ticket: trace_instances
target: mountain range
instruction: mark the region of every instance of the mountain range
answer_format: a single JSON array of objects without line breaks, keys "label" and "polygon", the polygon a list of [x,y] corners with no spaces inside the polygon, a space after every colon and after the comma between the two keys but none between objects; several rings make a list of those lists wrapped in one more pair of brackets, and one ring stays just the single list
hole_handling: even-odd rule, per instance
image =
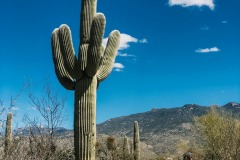
[{"label": "mountain range", "polygon": [[[148,145],[151,150],[158,155],[167,154],[169,155],[177,153],[177,145],[184,141],[190,144],[193,139],[194,133],[194,127],[193,125],[194,121],[194,117],[201,116],[205,114],[210,110],[210,106],[202,106],[195,104],[187,104],[181,107],[171,108],[159,108],[161,109],[154,108],[150,111],[142,113],[134,114],[128,116],[124,116],[116,118],[110,119],[102,123],[97,125],[97,132],[100,134],[123,136],[125,135],[132,138],[133,132],[133,125],[134,121],[138,121],[139,124],[141,141]],[[226,110],[227,112],[231,112],[233,115],[239,117],[240,109],[240,103],[230,102],[225,105],[221,106],[213,105],[218,108]]]},{"label": "mountain range", "polygon": [[[195,134],[194,123],[194,117],[201,116],[205,114],[210,110],[210,106],[202,106],[195,104],[187,104],[181,107],[169,108],[154,108],[151,110],[143,113],[139,113],[110,119],[104,122],[97,125],[97,131],[98,137],[104,137],[109,136],[122,137],[126,136],[132,139],[133,135],[133,129],[134,121],[138,121],[139,124],[140,134],[142,145],[150,154],[165,155],[172,155],[178,153],[177,146],[183,142],[190,144],[193,139]],[[240,117],[240,103],[231,102],[221,106],[213,105],[219,109],[223,109],[228,112],[232,113],[233,116]],[[61,136],[73,137],[73,130],[69,130],[64,128],[57,128],[56,133]],[[20,134],[21,135],[29,135],[29,129],[23,128],[19,128],[13,132]],[[42,128],[42,132],[48,132],[47,129]]]}]

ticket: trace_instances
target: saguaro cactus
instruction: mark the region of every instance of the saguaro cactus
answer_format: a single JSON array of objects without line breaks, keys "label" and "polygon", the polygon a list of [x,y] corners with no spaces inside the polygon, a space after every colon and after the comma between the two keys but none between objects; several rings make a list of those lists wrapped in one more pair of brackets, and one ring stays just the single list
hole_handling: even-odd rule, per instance
[{"label": "saguaro cactus", "polygon": [[123,139],[123,159],[127,159],[127,158],[130,154],[130,149],[129,145],[128,138],[126,135]]},{"label": "saguaro cactus", "polygon": [[5,149],[5,154],[7,154],[7,152],[8,152],[12,142],[12,113],[8,113],[7,118],[6,124],[5,137],[5,146],[4,151]]},{"label": "saguaro cactus", "polygon": [[134,137],[133,142],[134,140],[133,144],[134,142],[134,159],[136,160],[140,160],[140,143],[139,128],[138,123],[136,120],[134,123]]},{"label": "saguaro cactus", "polygon": [[82,0],[81,7],[80,41],[78,56],[78,59],[75,55],[71,36],[71,32],[68,26],[64,24],[57,28],[52,33],[52,40],[51,38],[52,45],[53,59],[55,67],[55,71],[59,81],[67,90],[75,90],[74,117],[74,136],[75,156],[76,160],[95,160],[96,128],[96,92],[98,84],[106,78],[111,72],[120,40],[120,33],[116,30],[112,31],[109,36],[106,48],[102,47],[102,40],[104,33],[105,23],[105,19],[104,15],[100,13],[96,13],[96,0]]}]

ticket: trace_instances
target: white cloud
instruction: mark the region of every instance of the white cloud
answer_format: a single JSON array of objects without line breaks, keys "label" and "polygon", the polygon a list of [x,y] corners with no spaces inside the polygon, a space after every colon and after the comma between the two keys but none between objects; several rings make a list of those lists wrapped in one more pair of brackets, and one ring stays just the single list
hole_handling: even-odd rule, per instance
[{"label": "white cloud", "polygon": [[147,39],[146,38],[144,38],[138,41],[141,43],[148,43]]},{"label": "white cloud", "polygon": [[130,47],[129,43],[137,43],[138,41],[139,40],[127,34],[123,34],[125,33],[121,34],[121,38],[120,41],[119,50],[123,50],[129,48]]},{"label": "white cloud", "polygon": [[[137,42],[142,43],[146,43],[148,42],[146,38],[144,38],[140,40],[139,40],[136,38],[130,35],[123,33],[120,34],[121,39],[120,37],[120,43],[118,51],[119,50],[124,50],[130,47],[130,44],[128,43],[139,43]],[[103,39],[103,46],[106,46],[107,44],[108,38],[109,37]]]},{"label": "white cloud", "polygon": [[106,38],[104,38],[102,42],[102,44],[105,48],[106,47],[108,39],[108,37]]},{"label": "white cloud", "polygon": [[120,51],[117,55],[117,56],[124,57],[137,57],[135,55],[124,53],[120,53]]},{"label": "white cloud", "polygon": [[115,68],[114,71],[118,72],[122,72],[124,70],[117,68]]},{"label": "white cloud", "polygon": [[121,72],[124,67],[124,65],[120,63],[114,63],[113,67],[114,69],[114,71],[120,72],[120,70]]},{"label": "white cloud", "polygon": [[16,110],[15,111],[20,109],[17,107],[12,107],[12,110]]},{"label": "white cloud", "polygon": [[213,1],[215,0],[169,0],[169,2],[168,2],[170,6],[179,5],[183,7],[197,6],[198,7],[206,6],[210,8],[212,10],[214,10],[215,5],[214,5]]},{"label": "white cloud", "polygon": [[[146,38],[140,39],[140,40],[130,35],[123,33],[121,33],[120,36],[120,44],[118,50],[124,50],[130,47],[130,43],[139,43],[143,44],[144,43],[148,43],[148,42]],[[124,65],[123,65],[120,63],[115,63],[113,69],[113,70],[118,72],[123,71]],[[135,55],[130,54],[126,53],[122,53],[119,52],[118,51],[117,56],[122,57],[133,57],[134,62],[136,62]],[[104,47],[106,47],[108,39],[108,37],[106,38],[104,38],[102,43]]]},{"label": "white cloud", "polygon": [[[123,50],[128,48],[130,47],[129,43],[137,43],[138,41],[138,39],[127,34],[122,33],[121,35],[120,33],[120,38],[121,36],[120,41],[119,50]],[[108,38],[109,37],[103,39],[103,45],[106,46],[107,44]]]},{"label": "white cloud", "polygon": [[216,52],[219,52],[220,50],[220,49],[216,47],[214,47],[210,48],[200,49],[195,50],[195,52],[202,53]]},{"label": "white cloud", "polygon": [[123,69],[124,67],[124,65],[120,63],[114,63],[113,67],[116,68],[118,68]]}]

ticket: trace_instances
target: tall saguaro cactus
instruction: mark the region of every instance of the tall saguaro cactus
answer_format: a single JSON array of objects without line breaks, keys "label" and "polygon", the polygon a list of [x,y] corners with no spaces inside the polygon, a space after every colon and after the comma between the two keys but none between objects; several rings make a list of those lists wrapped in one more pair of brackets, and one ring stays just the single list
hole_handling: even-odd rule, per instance
[{"label": "tall saguaro cactus", "polygon": [[133,142],[134,140],[133,144],[134,142],[134,159],[136,160],[140,160],[140,143],[139,128],[138,123],[136,120],[134,123],[134,137]]},{"label": "tall saguaro cactus", "polygon": [[98,84],[106,78],[111,72],[120,40],[120,33],[116,30],[112,31],[109,36],[106,48],[102,47],[102,41],[104,33],[105,23],[105,19],[104,15],[100,13],[96,13],[96,0],[82,0],[81,7],[80,41],[78,55],[78,59],[75,55],[71,35],[71,31],[67,25],[62,25],[54,30],[52,33],[52,40],[51,38],[53,57],[55,67],[55,71],[59,81],[67,90],[75,90],[74,117],[74,136],[75,156],[76,160],[95,160],[96,128],[96,92]]},{"label": "tall saguaro cactus", "polygon": [[12,113],[8,113],[7,118],[6,124],[5,137],[5,146],[4,151],[5,149],[5,156],[9,150],[10,147],[12,142]]}]

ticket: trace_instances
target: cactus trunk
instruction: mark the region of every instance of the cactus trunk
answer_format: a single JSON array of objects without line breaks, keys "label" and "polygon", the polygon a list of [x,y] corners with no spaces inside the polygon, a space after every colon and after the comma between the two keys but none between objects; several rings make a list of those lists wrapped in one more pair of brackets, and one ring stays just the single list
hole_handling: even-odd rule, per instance
[{"label": "cactus trunk", "polygon": [[12,113],[8,113],[7,118],[6,124],[5,139],[5,149],[4,147],[5,151],[5,153],[6,155],[9,150],[12,142]]},{"label": "cactus trunk", "polygon": [[76,159],[87,160],[94,160],[95,158],[95,154],[96,132],[96,97],[97,81],[96,77],[92,77],[94,78],[84,78],[76,82],[75,97],[75,104],[74,125],[74,136],[75,140],[74,142],[76,154]]},{"label": "cactus trunk", "polygon": [[140,160],[140,143],[139,128],[138,123],[136,120],[134,123],[134,159],[136,160]]}]

